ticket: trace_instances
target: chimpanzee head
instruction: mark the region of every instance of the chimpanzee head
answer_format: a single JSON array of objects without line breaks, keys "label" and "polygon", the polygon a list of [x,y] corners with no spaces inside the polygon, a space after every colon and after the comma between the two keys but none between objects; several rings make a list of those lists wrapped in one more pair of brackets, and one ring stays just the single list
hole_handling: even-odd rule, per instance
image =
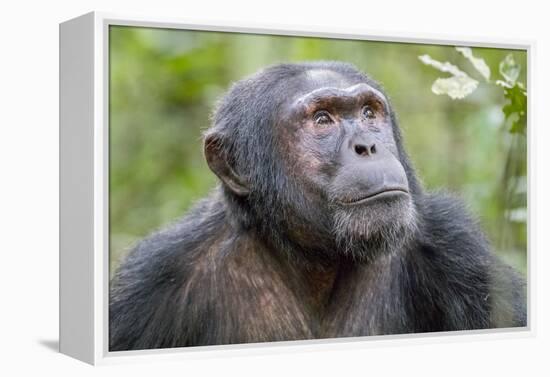
[{"label": "chimpanzee head", "polygon": [[214,125],[205,136],[205,155],[210,168],[221,180],[228,207],[242,227],[256,229],[260,237],[293,253],[298,251],[310,259],[329,260],[344,258],[367,261],[382,251],[397,249],[410,239],[416,228],[415,204],[414,198],[421,192],[402,145],[400,133],[389,100],[377,84],[348,64],[332,62],[274,65],[235,84],[221,102],[214,117]]}]

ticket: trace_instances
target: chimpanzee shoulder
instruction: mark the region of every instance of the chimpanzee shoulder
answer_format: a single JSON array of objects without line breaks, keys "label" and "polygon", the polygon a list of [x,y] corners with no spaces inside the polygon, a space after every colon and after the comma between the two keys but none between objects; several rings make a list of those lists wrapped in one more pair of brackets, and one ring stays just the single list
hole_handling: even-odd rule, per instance
[{"label": "chimpanzee shoulder", "polygon": [[306,311],[301,309],[300,297],[289,286],[298,286],[293,277],[284,275],[279,260],[264,250],[253,234],[228,219],[227,206],[220,197],[220,189],[209,198],[201,201],[183,218],[171,226],[150,236],[138,244],[127,257],[112,280],[110,303],[110,347],[112,351],[134,349],[161,348],[216,344],[224,344],[313,338],[309,325]]},{"label": "chimpanzee shoulder", "polygon": [[416,200],[419,215],[420,231],[416,244],[408,259],[408,281],[413,281],[415,296],[413,300],[422,300],[423,305],[415,306],[416,312],[411,314],[416,320],[417,331],[440,331],[502,327],[526,326],[525,283],[518,273],[498,259],[494,254],[477,221],[472,217],[462,201],[455,196],[440,192],[424,194]]},{"label": "chimpanzee shoulder", "polygon": [[[201,275],[197,267],[203,258],[203,251],[216,242],[216,234],[223,231],[225,213],[221,202],[209,198],[201,201],[185,217],[168,227],[151,235],[137,244],[125,259],[111,281],[109,322],[110,326],[110,350],[117,350],[172,347],[192,342],[198,330],[196,326],[186,327],[185,323],[208,323],[202,308],[207,302],[207,296],[200,293],[205,290],[207,281],[202,275],[207,274],[206,268]],[[183,335],[185,343],[181,344]]]}]

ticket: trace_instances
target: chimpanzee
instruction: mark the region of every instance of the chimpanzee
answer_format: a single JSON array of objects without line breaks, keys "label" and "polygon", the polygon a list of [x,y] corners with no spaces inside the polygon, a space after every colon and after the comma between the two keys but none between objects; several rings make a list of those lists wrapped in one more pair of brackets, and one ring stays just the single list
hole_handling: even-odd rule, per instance
[{"label": "chimpanzee", "polygon": [[174,347],[461,330],[527,326],[525,281],[515,271],[498,260],[475,221],[467,214],[462,204],[451,196],[424,192],[405,152],[394,112],[381,87],[351,65],[339,62],[309,62],[271,66],[233,85],[217,107],[212,126],[204,136],[204,151],[207,163],[220,180],[220,185],[178,222],[140,242],[121,265],[110,284],[110,351]]}]

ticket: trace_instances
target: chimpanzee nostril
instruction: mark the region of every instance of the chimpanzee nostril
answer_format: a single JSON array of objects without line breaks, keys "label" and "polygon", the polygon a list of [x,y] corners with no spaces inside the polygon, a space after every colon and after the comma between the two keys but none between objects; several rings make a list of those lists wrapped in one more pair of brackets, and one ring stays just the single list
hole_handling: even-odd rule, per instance
[{"label": "chimpanzee nostril", "polygon": [[357,154],[362,156],[368,154],[368,152],[369,152],[367,147],[363,145],[358,144],[354,146],[354,149]]},{"label": "chimpanzee nostril", "polygon": [[368,146],[361,144],[358,144],[354,145],[354,152],[360,156],[369,156],[375,153],[376,153],[376,149],[375,144]]}]

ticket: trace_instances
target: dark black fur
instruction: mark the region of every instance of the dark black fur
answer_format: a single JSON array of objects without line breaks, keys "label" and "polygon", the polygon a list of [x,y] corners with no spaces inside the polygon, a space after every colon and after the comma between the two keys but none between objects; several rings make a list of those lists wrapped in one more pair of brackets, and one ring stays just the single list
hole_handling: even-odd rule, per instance
[{"label": "dark black fur", "polygon": [[[286,157],[277,147],[278,135],[273,131],[279,108],[295,84],[295,78],[309,69],[331,70],[358,82],[365,82],[377,89],[378,85],[348,64],[322,62],[272,67],[236,84],[218,107],[213,128],[207,135],[231,165],[252,186],[249,195],[236,195],[223,184],[176,224],[145,239],[128,255],[110,285],[110,351],[269,341],[526,326],[525,282],[515,271],[501,263],[490,251],[486,239],[458,201],[445,195],[426,194],[422,191],[404,150],[394,113],[391,118],[400,160],[405,169],[416,212],[416,229],[410,241],[400,247],[363,262],[331,251],[338,247],[324,223],[319,208],[311,208],[296,183],[288,179],[283,166]],[[297,228],[314,233],[317,244],[309,248],[294,241],[290,233]]]}]

